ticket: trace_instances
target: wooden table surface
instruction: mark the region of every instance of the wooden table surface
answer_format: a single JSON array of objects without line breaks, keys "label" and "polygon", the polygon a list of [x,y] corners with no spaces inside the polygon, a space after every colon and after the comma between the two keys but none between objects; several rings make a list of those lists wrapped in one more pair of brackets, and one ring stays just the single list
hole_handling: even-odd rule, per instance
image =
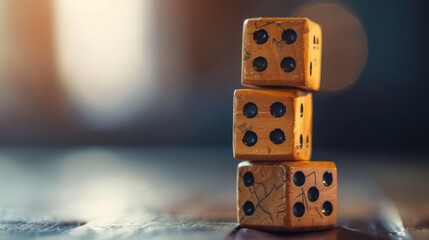
[{"label": "wooden table surface", "polygon": [[237,227],[235,216],[235,172],[238,161],[232,160],[231,148],[165,148],[143,149],[93,148],[58,149],[3,148],[0,152],[0,239],[285,239],[429,239],[429,162],[425,154],[356,153],[352,152],[316,151],[312,158],[332,160],[337,163],[339,178],[339,224],[334,230],[309,233],[270,233]]}]

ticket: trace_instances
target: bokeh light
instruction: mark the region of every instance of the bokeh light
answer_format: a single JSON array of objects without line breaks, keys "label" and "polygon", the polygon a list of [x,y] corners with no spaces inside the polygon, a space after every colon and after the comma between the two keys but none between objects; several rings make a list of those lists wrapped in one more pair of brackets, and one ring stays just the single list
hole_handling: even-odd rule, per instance
[{"label": "bokeh light", "polygon": [[54,13],[55,17],[55,38],[59,72],[65,91],[72,103],[84,119],[91,127],[102,128],[112,128],[125,123],[131,118],[150,106],[152,100],[157,94],[157,85],[154,79],[153,46],[151,35],[152,29],[152,1],[133,0],[125,2],[98,0],[87,1],[83,0],[67,0],[63,1],[55,1]]},{"label": "bokeh light", "polygon": [[340,5],[332,3],[311,3],[300,8],[292,15],[297,16],[305,16],[320,24],[323,30],[322,76],[321,89],[333,91],[343,89],[351,85],[357,81],[365,65],[368,54],[367,39],[365,31],[359,20],[351,11]]}]

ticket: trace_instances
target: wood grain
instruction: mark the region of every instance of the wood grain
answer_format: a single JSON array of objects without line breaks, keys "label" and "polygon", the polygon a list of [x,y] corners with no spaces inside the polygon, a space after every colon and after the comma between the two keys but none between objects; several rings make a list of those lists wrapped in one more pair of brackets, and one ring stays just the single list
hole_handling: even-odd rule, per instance
[{"label": "wood grain", "polygon": [[[328,229],[334,227],[336,223],[337,209],[337,175],[335,163],[331,162],[303,161],[305,162],[243,162],[239,164],[237,174],[237,217],[240,225],[245,227],[268,230],[291,231],[299,231]],[[301,186],[297,186],[294,177],[298,172],[302,172],[305,180]],[[297,204],[302,204],[304,211],[302,216],[297,217],[294,212],[294,206]],[[245,212],[247,202],[251,202],[254,207],[253,213]],[[331,183],[324,181],[324,176],[325,172],[333,178]],[[327,208],[322,206],[329,201],[332,205],[332,210],[330,214]],[[318,196],[316,199],[310,192],[312,188],[318,189]],[[249,181],[249,175],[252,176],[253,181]]]},{"label": "wood grain", "polygon": [[[319,25],[306,18],[254,18],[245,20],[243,28],[242,59],[242,76],[241,81],[244,86],[284,86],[297,87],[309,90],[318,90],[320,86],[322,43],[322,33]],[[281,60],[286,57],[292,57],[296,63],[296,67],[293,71],[289,72],[284,71],[280,66]],[[282,36],[283,30],[291,29],[295,31],[297,36],[296,41],[289,44],[282,40]],[[261,72],[256,71],[253,65],[255,58],[262,56],[267,60],[268,64],[267,68]],[[269,34],[269,40],[262,44],[258,44],[254,39],[254,33],[263,29]]]},{"label": "wood grain", "polygon": [[[235,159],[244,160],[278,161],[293,160],[309,160],[311,156],[312,146],[312,94],[307,92],[294,89],[241,89],[234,92],[233,121],[233,155]],[[282,144],[274,144],[270,138],[270,132],[276,129],[280,129],[284,132],[286,139]],[[286,113],[281,117],[274,117],[270,110],[272,103],[281,102],[286,108]],[[248,103],[254,103],[258,109],[258,113],[255,117],[251,118],[246,117],[243,112],[243,108]],[[257,136],[257,140],[256,144],[252,146],[248,146],[243,143],[243,138],[248,131],[254,132]],[[301,105],[303,110],[301,115]]]}]

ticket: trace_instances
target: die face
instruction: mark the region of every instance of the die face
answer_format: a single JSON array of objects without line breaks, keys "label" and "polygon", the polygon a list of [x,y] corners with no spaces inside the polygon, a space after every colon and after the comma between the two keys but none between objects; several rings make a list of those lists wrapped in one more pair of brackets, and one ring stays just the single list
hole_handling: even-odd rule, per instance
[{"label": "die face", "polygon": [[334,227],[336,223],[337,209],[337,173],[335,163],[331,162],[301,162],[297,163],[287,163],[287,185],[286,189],[287,201],[287,209],[291,213],[286,220],[286,225],[291,229],[296,231],[307,230],[325,229]]},{"label": "die face", "polygon": [[234,158],[240,160],[267,161],[278,161],[309,160],[311,156],[312,144],[311,145],[312,138],[311,134],[312,128],[312,94],[294,89],[282,90],[266,89],[243,89],[235,91],[234,96],[233,123],[233,150]]},{"label": "die face", "polygon": [[237,215],[240,225],[244,227],[283,231],[299,231],[328,229],[334,227],[336,223],[337,209],[337,177],[335,164],[331,162],[243,162],[239,164],[237,175]]},{"label": "die face", "polygon": [[321,46],[321,31],[320,26],[305,18],[258,18],[254,19],[247,19],[244,23],[243,32],[242,73],[242,85],[265,86],[288,86],[297,87],[309,90],[318,90],[320,86]]},{"label": "die face", "polygon": [[253,228],[259,228],[275,230],[279,230],[283,229],[286,222],[286,200],[285,195],[286,189],[286,169],[280,165],[260,165],[240,164],[237,173],[237,217],[241,226]]}]

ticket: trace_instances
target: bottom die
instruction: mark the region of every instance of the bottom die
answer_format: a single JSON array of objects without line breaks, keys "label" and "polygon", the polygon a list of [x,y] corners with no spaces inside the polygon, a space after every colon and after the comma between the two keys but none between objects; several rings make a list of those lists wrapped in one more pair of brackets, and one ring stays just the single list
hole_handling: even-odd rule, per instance
[{"label": "bottom die", "polygon": [[304,162],[243,162],[239,164],[237,174],[237,216],[240,225],[244,227],[259,229],[279,231],[302,231],[328,229],[334,227],[336,223],[337,209],[337,174],[335,162],[322,162],[306,161]]}]

